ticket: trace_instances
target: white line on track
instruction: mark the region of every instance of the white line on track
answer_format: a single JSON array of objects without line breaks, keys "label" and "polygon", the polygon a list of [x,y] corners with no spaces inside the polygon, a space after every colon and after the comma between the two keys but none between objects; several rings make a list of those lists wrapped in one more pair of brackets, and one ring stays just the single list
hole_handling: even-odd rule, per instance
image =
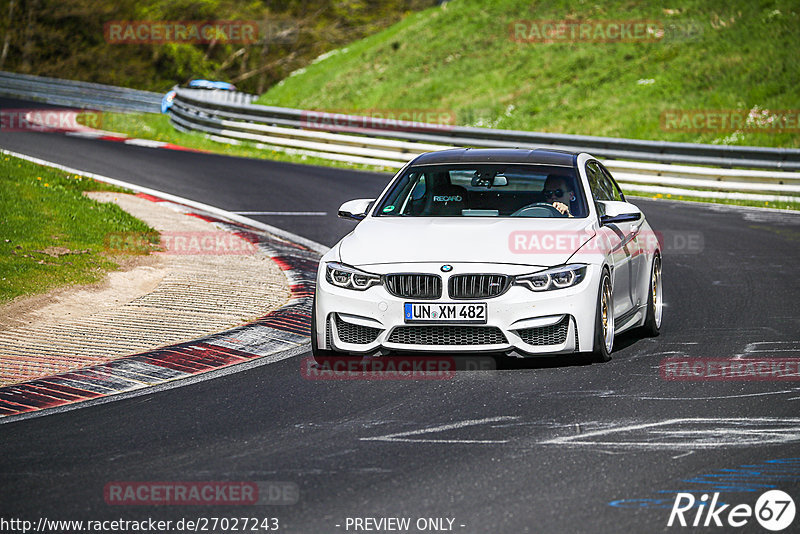
[{"label": "white line on track", "polygon": [[718,400],[736,398],[743,398],[761,396],[786,394],[789,393],[795,393],[797,390],[782,390],[780,391],[761,392],[757,393],[739,394],[716,396],[690,397],[651,397],[647,396],[622,394],[606,395],[609,397],[632,397],[641,400],[664,400],[673,401]]},{"label": "white line on track", "polygon": [[[660,449],[702,449],[732,446],[746,446],[789,443],[800,440],[799,419],[795,418],[680,418],[651,423],[618,426],[570,436],[563,436],[539,442],[543,445],[587,445],[591,446],[636,448],[649,450]],[[613,434],[619,434],[634,433],[627,439],[613,440]],[[612,441],[602,441],[611,437]],[[670,426],[678,429],[663,428]]]},{"label": "white line on track", "polygon": [[425,434],[449,431],[466,427],[480,425],[488,423],[504,421],[511,421],[519,419],[517,416],[497,416],[488,418],[468,420],[411,431],[401,432],[374,437],[360,438],[360,440],[365,441],[406,442],[422,443],[455,444],[503,444],[508,442],[508,440],[482,440],[460,439],[441,439],[409,438],[406,436],[413,436]]},{"label": "white line on track", "polygon": [[767,349],[751,350],[747,352],[749,353],[762,353],[785,352],[800,352],[800,347],[793,349]]},{"label": "white line on track", "polygon": [[[744,352],[736,354],[732,359],[739,360],[746,359],[746,354],[757,353],[793,352],[800,352],[800,341],[763,341],[759,342],[753,342],[747,343],[744,349]],[[755,348],[758,346],[763,346],[766,345],[771,345],[779,347],[777,348],[768,349],[764,348]],[[790,348],[779,348],[782,346],[787,347],[792,347]]]},{"label": "white line on track", "polygon": [[231,212],[239,215],[263,215],[286,216],[325,216],[329,214],[326,212],[316,212],[310,211],[306,212],[300,211],[296,212],[292,211],[235,211]]}]

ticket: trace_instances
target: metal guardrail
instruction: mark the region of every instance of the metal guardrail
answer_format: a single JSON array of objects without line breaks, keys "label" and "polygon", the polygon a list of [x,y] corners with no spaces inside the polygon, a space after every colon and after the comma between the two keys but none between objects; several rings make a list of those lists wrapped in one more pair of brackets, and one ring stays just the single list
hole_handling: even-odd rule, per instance
[{"label": "metal guardrail", "polygon": [[[769,201],[798,201],[800,193],[800,172],[705,167],[682,165],[687,161],[697,164],[724,166],[752,166],[775,169],[800,169],[800,150],[670,143],[482,129],[412,123],[397,125],[392,129],[380,128],[382,122],[363,117],[340,115],[334,124],[325,125],[316,112],[249,104],[231,104],[212,101],[202,94],[179,90],[171,110],[171,120],[176,128],[187,131],[199,131],[220,142],[233,143],[249,142],[260,148],[271,149],[334,160],[398,168],[420,153],[451,148],[455,146],[494,147],[554,148],[588,152],[606,159],[605,163],[627,190],[695,197],[719,197]],[[585,140],[586,144],[562,144],[564,139]],[[615,147],[628,146],[630,150],[605,149],[613,143]],[[513,142],[520,139],[542,139],[542,142]],[[644,150],[658,146],[658,151],[650,153]],[[635,162],[619,159],[621,154]],[[342,124],[359,125],[350,129]],[[666,152],[668,148],[675,149],[675,154]]]},{"label": "metal guardrail", "polygon": [[[13,73],[0,71],[0,95],[44,102],[51,104],[88,109],[161,113],[161,104],[164,94],[153,92],[93,83]],[[193,95],[206,102],[237,105],[251,104],[258,96],[237,91],[217,90],[182,89],[186,95]]]},{"label": "metal guardrail", "polygon": [[[603,158],[636,160],[648,162],[789,170],[800,170],[800,149],[794,149],[682,143],[504,130],[416,123],[408,123],[399,128],[380,128],[381,122],[367,117],[337,115],[339,122],[361,125],[351,131],[364,134],[367,128],[371,136],[450,146],[542,148],[552,148],[576,151],[586,151]],[[257,105],[227,105],[206,101],[202,95],[190,94],[180,89],[175,101],[183,104],[183,113],[176,111],[185,120],[192,120],[193,116],[213,116],[219,119],[329,131],[344,132],[348,128],[338,125],[325,126],[324,121],[316,121],[315,113],[296,109]]]},{"label": "metal guardrail", "polygon": [[161,113],[160,105],[163,94],[101,84],[27,75],[0,71],[0,95],[64,106],[101,110],[127,111]]},{"label": "metal guardrail", "polygon": [[238,91],[197,89],[181,88],[176,86],[172,89],[179,90],[185,95],[193,95],[197,98],[206,102],[213,102],[223,104],[230,104],[237,105],[250,104],[259,97],[258,95],[250,94]]}]

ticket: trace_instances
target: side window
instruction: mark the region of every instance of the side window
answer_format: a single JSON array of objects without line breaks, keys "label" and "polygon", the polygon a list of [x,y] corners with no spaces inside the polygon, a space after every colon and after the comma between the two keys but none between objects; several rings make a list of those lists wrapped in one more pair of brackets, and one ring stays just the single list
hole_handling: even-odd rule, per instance
[{"label": "side window", "polygon": [[597,165],[603,174],[603,180],[606,184],[605,189],[608,190],[611,196],[611,200],[618,201],[625,201],[621,191],[618,185],[607,169],[601,165]]},{"label": "side window", "polygon": [[425,199],[427,191],[426,180],[425,174],[419,175],[416,173],[412,173],[412,184],[413,182],[413,178],[419,176],[418,180],[407,194],[403,202],[400,212],[402,214],[409,215],[419,215],[425,208]]},{"label": "side window", "polygon": [[411,199],[415,201],[421,199],[425,196],[426,192],[426,187],[425,176],[423,175],[419,180],[413,189],[411,193]]},{"label": "side window", "polygon": [[606,188],[605,179],[596,162],[591,161],[586,164],[586,170],[592,195],[595,201],[602,201],[613,200],[613,199]]}]

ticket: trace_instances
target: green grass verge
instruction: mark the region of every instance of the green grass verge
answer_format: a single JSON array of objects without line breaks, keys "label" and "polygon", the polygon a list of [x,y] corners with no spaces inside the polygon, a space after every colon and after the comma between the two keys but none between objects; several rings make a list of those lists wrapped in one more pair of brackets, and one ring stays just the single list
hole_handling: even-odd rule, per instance
[{"label": "green grass verge", "polygon": [[[101,280],[107,271],[116,269],[122,253],[108,249],[108,236],[119,233],[136,234],[149,243],[158,243],[158,235],[156,231],[113,204],[100,203],[83,196],[83,191],[102,191],[125,192],[123,189],[9,156],[0,154],[0,305],[16,297],[41,293],[60,286],[93,283]],[[134,249],[124,254],[143,254],[142,249]]]},{"label": "green grass verge", "polygon": [[[654,199],[660,199],[678,201],[686,201],[740,206],[762,208],[800,211],[800,196],[797,202],[755,201],[755,200],[730,199],[722,199],[684,196],[680,195],[664,194],[659,193],[655,194],[636,191],[631,191],[626,193],[626,197],[640,197]],[[625,191],[624,183],[620,185],[621,188]]]},{"label": "green grass verge", "polygon": [[[795,0],[678,0],[667,5],[653,1],[610,0],[606,2],[562,0],[459,0],[412,15],[388,29],[347,46],[298,71],[267,91],[257,103],[296,108],[348,112],[431,110],[453,113],[458,124],[509,129],[699,143],[788,147],[800,147],[798,132],[777,134],[724,131],[697,133],[662,130],[661,114],[668,110],[796,110],[800,101],[800,71],[797,67],[796,43],[800,42],[800,8]],[[661,39],[648,42],[594,42],[550,43],[514,42],[510,31],[515,21],[568,20],[599,21],[645,19],[659,22],[665,33]]]}]

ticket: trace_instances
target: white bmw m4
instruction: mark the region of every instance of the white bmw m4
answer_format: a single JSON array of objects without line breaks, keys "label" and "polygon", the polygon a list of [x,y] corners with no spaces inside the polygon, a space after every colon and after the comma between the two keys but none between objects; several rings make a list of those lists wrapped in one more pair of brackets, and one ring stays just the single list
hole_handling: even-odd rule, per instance
[{"label": "white bmw m4", "polygon": [[321,258],[312,315],[312,349],[314,356],[363,355],[499,352],[518,357],[592,352],[595,361],[608,361],[616,334],[637,327],[646,336],[658,335],[662,319],[661,246],[641,211],[626,200],[611,174],[590,154],[538,149],[454,149],[420,155],[398,172],[378,199],[351,200],[340,207],[339,216],[360,221],[354,229]]}]

